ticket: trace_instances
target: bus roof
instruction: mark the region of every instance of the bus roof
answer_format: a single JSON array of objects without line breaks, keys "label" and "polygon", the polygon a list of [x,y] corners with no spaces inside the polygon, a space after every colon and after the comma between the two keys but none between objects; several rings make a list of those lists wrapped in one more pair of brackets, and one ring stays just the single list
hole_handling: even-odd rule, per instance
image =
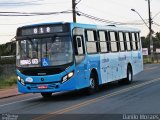
[{"label": "bus roof", "polygon": [[96,28],[100,30],[110,30],[113,31],[111,30],[116,31],[127,31],[140,32],[140,29],[128,27],[117,26],[113,25],[96,25],[88,24],[74,23],[70,23],[74,26],[72,27],[79,27],[91,29],[96,29]]},{"label": "bus roof", "polygon": [[56,25],[61,24],[70,24],[72,28],[77,27],[85,28],[90,29],[94,29],[105,30],[109,30],[113,31],[111,30],[116,31],[127,31],[140,32],[140,30],[136,28],[126,27],[111,25],[98,25],[94,24],[96,25],[92,24],[88,24],[80,23],[66,22],[52,22],[48,23],[40,23],[36,24],[26,25],[19,28],[33,27],[45,25],[51,25],[54,24],[54,25],[58,24]]}]

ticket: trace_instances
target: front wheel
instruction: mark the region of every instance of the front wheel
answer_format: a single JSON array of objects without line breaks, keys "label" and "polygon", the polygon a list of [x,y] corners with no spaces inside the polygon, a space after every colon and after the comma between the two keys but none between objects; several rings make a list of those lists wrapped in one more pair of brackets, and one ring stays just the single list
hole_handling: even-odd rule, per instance
[{"label": "front wheel", "polygon": [[44,97],[42,98],[50,98],[52,95],[52,93],[48,93],[50,92],[46,93],[42,93],[40,94]]},{"label": "front wheel", "polygon": [[95,75],[91,75],[90,78],[90,85],[87,89],[87,93],[89,94],[93,94],[94,93],[98,90],[97,77]]}]

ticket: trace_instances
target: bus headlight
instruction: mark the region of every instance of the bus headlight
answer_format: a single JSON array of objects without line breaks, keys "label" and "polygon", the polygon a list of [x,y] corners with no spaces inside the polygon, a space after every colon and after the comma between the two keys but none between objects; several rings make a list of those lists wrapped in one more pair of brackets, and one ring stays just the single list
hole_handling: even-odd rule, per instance
[{"label": "bus headlight", "polygon": [[25,82],[22,78],[21,80],[21,84],[24,85],[25,85]]},{"label": "bus headlight", "polygon": [[18,76],[17,77],[17,78],[20,82],[21,78]]},{"label": "bus headlight", "polygon": [[67,75],[69,79],[70,78],[72,77],[74,73],[72,72],[71,72]]},{"label": "bus headlight", "polygon": [[73,70],[72,72],[69,73],[62,78],[62,83],[66,82],[67,80],[71,78],[74,74]]},{"label": "bus headlight", "polygon": [[21,78],[19,77],[21,76],[17,76],[18,81],[23,85],[25,86],[25,81]]}]

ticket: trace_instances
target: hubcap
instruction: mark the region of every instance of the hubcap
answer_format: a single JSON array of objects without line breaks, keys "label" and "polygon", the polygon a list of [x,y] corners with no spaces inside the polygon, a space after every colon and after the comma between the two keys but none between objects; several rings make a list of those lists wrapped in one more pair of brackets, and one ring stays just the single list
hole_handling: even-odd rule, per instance
[{"label": "hubcap", "polygon": [[90,86],[93,90],[95,87],[95,83],[93,78],[90,78]]},{"label": "hubcap", "polygon": [[128,77],[130,78],[128,78],[130,82],[132,79],[132,75],[130,70],[129,72],[129,76]]}]

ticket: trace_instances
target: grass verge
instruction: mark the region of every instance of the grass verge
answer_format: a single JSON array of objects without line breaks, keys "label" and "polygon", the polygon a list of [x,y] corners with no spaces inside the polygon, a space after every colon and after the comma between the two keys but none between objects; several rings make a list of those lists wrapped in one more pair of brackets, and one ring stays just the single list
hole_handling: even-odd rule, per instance
[{"label": "grass verge", "polygon": [[16,81],[17,77],[13,75],[14,76],[0,76],[0,89],[3,89],[11,87],[16,85],[17,82]]}]

